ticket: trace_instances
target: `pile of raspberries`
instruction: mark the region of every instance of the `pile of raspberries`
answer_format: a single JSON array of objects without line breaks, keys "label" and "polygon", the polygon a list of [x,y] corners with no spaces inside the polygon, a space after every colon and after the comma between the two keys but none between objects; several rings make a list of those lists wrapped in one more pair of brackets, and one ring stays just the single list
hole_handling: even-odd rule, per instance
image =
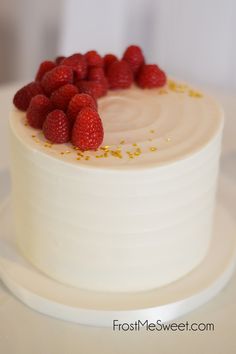
[{"label": "pile of raspberries", "polygon": [[104,135],[102,121],[97,111],[97,99],[105,95],[108,90],[125,89],[129,88],[133,83],[144,89],[158,88],[166,85],[166,75],[156,64],[146,64],[141,48],[135,45],[131,45],[124,52],[122,59],[118,59],[114,54],[107,54],[103,57],[94,50],[89,51],[85,54],[76,53],[67,57],[57,57],[55,61],[45,61],[40,64],[34,81],[26,85],[16,92],[13,101],[14,105],[21,111],[26,111],[27,122],[31,127],[42,130],[46,139],[54,144],[58,144],[70,142],[76,147],[83,151],[88,150],[96,150],[102,143]]}]

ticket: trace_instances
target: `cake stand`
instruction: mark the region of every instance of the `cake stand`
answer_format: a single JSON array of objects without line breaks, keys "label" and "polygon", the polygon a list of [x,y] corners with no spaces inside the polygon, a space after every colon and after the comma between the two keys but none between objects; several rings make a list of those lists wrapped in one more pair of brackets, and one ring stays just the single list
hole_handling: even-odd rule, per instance
[{"label": "cake stand", "polygon": [[[31,308],[44,314],[65,320],[87,325],[112,327],[114,319],[121,323],[132,323],[136,321],[167,322],[177,318],[191,311],[210,300],[224,287],[229,280],[234,270],[236,257],[236,239],[235,234],[236,226],[225,207],[218,203],[215,211],[213,239],[207,256],[200,266],[181,279],[169,285],[150,291],[134,293],[104,293],[88,291],[67,286],[51,279],[33,267],[19,254],[14,241],[14,234],[12,226],[12,215],[10,198],[0,200],[0,277],[10,291],[19,299]],[[225,233],[225,225],[227,225],[227,233]]]}]

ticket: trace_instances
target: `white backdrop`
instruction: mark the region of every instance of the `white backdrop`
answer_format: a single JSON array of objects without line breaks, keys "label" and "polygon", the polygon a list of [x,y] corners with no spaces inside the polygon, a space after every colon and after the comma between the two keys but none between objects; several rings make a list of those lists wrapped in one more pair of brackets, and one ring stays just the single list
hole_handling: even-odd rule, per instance
[{"label": "white backdrop", "polygon": [[[236,0],[107,0],[41,0],[40,2],[27,0],[1,0],[0,23],[0,80],[9,79],[6,74],[9,61],[7,57],[7,51],[11,52],[11,65],[14,69],[10,79],[24,79],[31,76],[41,59],[65,53],[69,54],[75,51],[84,51],[94,48],[104,53],[108,51],[121,54],[125,46],[131,43],[136,43],[142,46],[149,61],[159,63],[169,74],[200,84],[205,84],[221,88],[236,89]],[[11,24],[10,44],[4,37],[2,29],[6,32],[7,23]],[[5,61],[4,76],[1,61]],[[2,22],[6,25],[3,29]],[[11,18],[10,23],[7,18]]]}]

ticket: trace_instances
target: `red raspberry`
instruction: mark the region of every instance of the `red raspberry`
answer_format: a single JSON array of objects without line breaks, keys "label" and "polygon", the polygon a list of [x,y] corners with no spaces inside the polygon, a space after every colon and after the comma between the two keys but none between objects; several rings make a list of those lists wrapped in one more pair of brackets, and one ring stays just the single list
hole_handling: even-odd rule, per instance
[{"label": "red raspberry", "polygon": [[64,111],[66,110],[70,101],[72,97],[78,93],[78,89],[75,85],[69,84],[65,84],[67,85],[62,86],[58,89],[52,93],[50,98],[52,103],[53,103],[54,107]]},{"label": "red raspberry", "polygon": [[84,107],[79,113],[74,124],[72,132],[72,144],[82,150],[96,150],[102,143],[104,134],[102,122],[98,113],[89,107]]},{"label": "red raspberry", "polygon": [[95,110],[97,109],[97,104],[94,98],[91,96],[85,93],[80,93],[82,94],[77,94],[71,99],[69,103],[67,112],[68,118],[72,121],[74,121],[79,112],[85,107],[89,107]]},{"label": "red raspberry", "polygon": [[102,82],[94,81],[80,80],[82,81],[78,81],[76,84],[79,90],[79,92],[83,93],[87,93],[87,94],[92,96],[97,99],[98,98],[103,96],[106,95],[107,91],[107,88],[106,83]]},{"label": "red raspberry", "polygon": [[56,109],[49,113],[46,118],[43,125],[43,131],[45,138],[49,140],[51,143],[60,144],[68,142],[70,139],[70,126],[69,121],[66,115],[62,110]]},{"label": "red raspberry", "polygon": [[41,63],[38,69],[35,79],[37,81],[41,81],[41,80],[46,73],[51,70],[55,67],[56,67],[56,64],[54,62],[50,61],[45,61]]},{"label": "red raspberry", "polygon": [[101,83],[104,87],[104,93],[105,91],[105,87],[107,92],[108,87],[108,81],[105,75],[103,68],[99,67],[91,67],[89,70],[88,77],[89,81],[96,81]]},{"label": "red raspberry", "polygon": [[57,66],[53,69],[45,74],[42,79],[41,84],[46,94],[50,95],[51,93],[60,87],[73,82],[73,71],[71,67],[63,65],[58,65],[60,66]]},{"label": "red raspberry", "polygon": [[102,67],[92,67],[89,69],[88,76],[88,80],[93,81],[103,81],[105,79],[105,75],[104,71]]},{"label": "red raspberry", "polygon": [[132,71],[129,65],[126,61],[122,60],[121,61],[117,61],[112,63],[109,67],[108,69],[107,76],[110,88],[113,89],[118,89],[129,88],[131,85],[133,80],[133,76]]},{"label": "red raspberry", "polygon": [[53,110],[53,106],[51,102],[47,96],[40,94],[35,96],[31,99],[31,101],[29,107],[28,107],[26,115],[29,125],[35,128],[41,129],[48,113]]},{"label": "red raspberry", "polygon": [[88,66],[102,67],[103,65],[103,58],[94,50],[90,50],[92,51],[88,51],[85,55],[85,57],[87,61]]},{"label": "red raspberry", "polygon": [[65,58],[65,56],[58,56],[57,58],[56,56],[55,62],[57,65],[61,64],[61,63]]},{"label": "red raspberry", "polygon": [[28,108],[31,100],[35,95],[43,93],[43,90],[41,86],[38,82],[32,82],[19,89],[14,96],[13,101],[14,104],[19,110],[26,111]]},{"label": "red raspberry", "polygon": [[118,59],[115,55],[111,54],[106,54],[103,59],[104,65],[104,69],[106,73],[107,71],[109,66],[114,62],[118,60]]},{"label": "red raspberry", "polygon": [[61,64],[63,65],[70,66],[72,67],[77,79],[77,80],[81,80],[85,78],[87,74],[87,63],[85,58],[82,54],[76,53],[62,60]]},{"label": "red raspberry", "polygon": [[166,75],[157,65],[153,64],[154,65],[143,65],[141,68],[137,78],[137,83],[140,87],[145,88],[156,88],[161,87],[165,85],[167,80]]},{"label": "red raspberry", "polygon": [[128,47],[124,53],[123,58],[130,66],[134,74],[135,75],[143,64],[144,64],[144,57],[141,49],[140,48],[140,47],[133,45],[132,45]]}]

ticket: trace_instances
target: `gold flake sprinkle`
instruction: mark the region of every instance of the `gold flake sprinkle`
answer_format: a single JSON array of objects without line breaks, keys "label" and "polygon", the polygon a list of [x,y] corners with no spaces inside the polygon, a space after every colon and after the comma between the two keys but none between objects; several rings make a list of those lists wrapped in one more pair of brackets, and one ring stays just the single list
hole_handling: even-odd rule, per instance
[{"label": "gold flake sprinkle", "polygon": [[121,146],[122,145],[125,144],[125,140],[124,139],[120,141]]},{"label": "gold flake sprinkle", "polygon": [[116,157],[121,159],[122,157],[121,151],[119,150],[111,150],[110,152],[112,156]]},{"label": "gold flake sprinkle", "polygon": [[28,122],[27,121],[23,124],[26,126],[28,126]]},{"label": "gold flake sprinkle", "polygon": [[132,146],[136,147],[137,145],[137,143],[133,143]]},{"label": "gold flake sprinkle", "polygon": [[64,152],[66,153],[64,154],[70,154],[72,152],[68,150]]},{"label": "gold flake sprinkle", "polygon": [[199,98],[203,97],[202,93],[199,92],[191,89],[188,91],[188,95],[191,97]]},{"label": "gold flake sprinkle", "polygon": [[36,138],[36,135],[32,135],[32,138]]},{"label": "gold flake sprinkle", "polygon": [[90,156],[85,156],[85,160],[89,160],[90,158]]},{"label": "gold flake sprinkle", "polygon": [[46,143],[45,142],[44,147],[49,148],[53,147],[52,146],[52,144],[50,143]]},{"label": "gold flake sprinkle", "polygon": [[170,136],[169,138],[168,136],[166,139],[167,142],[170,142],[171,140]]},{"label": "gold flake sprinkle", "polygon": [[168,91],[164,89],[160,89],[159,92],[160,95],[168,94]]},{"label": "gold flake sprinkle", "polygon": [[151,129],[153,130],[150,130],[150,133],[153,133],[151,134],[155,133],[155,130]]},{"label": "gold flake sprinkle", "polygon": [[151,141],[154,139],[150,138],[147,140]]},{"label": "gold flake sprinkle", "polygon": [[76,160],[80,160],[82,158],[78,157],[77,156]]},{"label": "gold flake sprinkle", "polygon": [[151,148],[150,146],[150,151],[154,152],[155,150],[156,152],[157,148],[153,146]]},{"label": "gold flake sprinkle", "polygon": [[66,154],[64,152],[60,152],[61,156],[62,155]]},{"label": "gold flake sprinkle", "polygon": [[104,151],[108,151],[109,149],[109,147],[107,146],[103,146],[105,147],[100,147],[100,150]]}]

